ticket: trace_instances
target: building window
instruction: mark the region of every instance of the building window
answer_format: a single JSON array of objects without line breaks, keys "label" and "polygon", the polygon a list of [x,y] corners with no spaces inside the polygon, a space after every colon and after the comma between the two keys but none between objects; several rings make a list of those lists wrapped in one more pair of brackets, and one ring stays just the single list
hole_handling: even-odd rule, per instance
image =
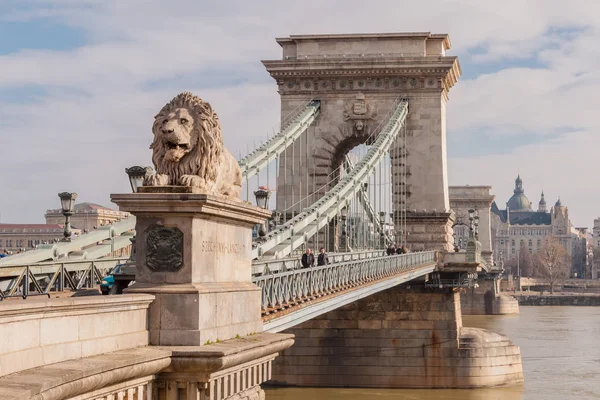
[{"label": "building window", "polygon": [[515,254],[516,252],[514,246],[512,249],[512,254]]},{"label": "building window", "polygon": [[532,245],[532,241],[531,238],[528,242],[529,247],[533,246]]},{"label": "building window", "polygon": [[501,240],[500,243],[502,245],[504,245],[504,240]]},{"label": "building window", "polygon": [[515,240],[513,239],[511,245],[512,243],[513,248],[515,245]]}]

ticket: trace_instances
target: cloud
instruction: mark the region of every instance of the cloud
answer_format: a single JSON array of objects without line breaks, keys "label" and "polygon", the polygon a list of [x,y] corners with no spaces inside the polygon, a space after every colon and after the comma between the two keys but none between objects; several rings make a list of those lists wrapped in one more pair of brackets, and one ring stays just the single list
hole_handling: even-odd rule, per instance
[{"label": "cloud", "polygon": [[[450,183],[491,184],[500,199],[510,195],[515,172],[520,168],[530,200],[535,202],[542,185],[549,195],[560,194],[578,225],[590,225],[599,192],[580,173],[593,158],[592,150],[600,144],[594,135],[598,128],[596,95],[600,82],[597,71],[600,13],[594,1],[572,0],[566,8],[563,1],[510,1],[495,3],[476,1],[424,1],[405,7],[395,1],[287,1],[264,0],[259,3],[229,0],[217,2],[171,1],[168,8],[161,1],[73,0],[17,0],[0,5],[0,21],[47,22],[64,25],[82,34],[86,45],[65,50],[23,49],[0,56],[0,91],[11,94],[0,96],[0,139],[3,145],[0,171],[7,171],[0,203],[4,221],[38,222],[44,210],[57,204],[56,193],[64,189],[80,191],[80,199],[108,204],[108,193],[128,190],[123,170],[128,165],[149,163],[150,126],[154,113],[177,92],[188,89],[211,101],[221,116],[227,146],[237,155],[254,146],[279,119],[278,95],[274,84],[259,61],[280,57],[280,49],[273,38],[291,34],[318,33],[419,31],[448,32],[463,69],[491,68],[493,72],[462,80],[451,90],[448,111],[448,141],[463,151],[450,155]],[[516,143],[495,154],[496,146],[477,140],[486,136]],[[510,67],[517,59],[520,67]],[[525,135],[533,140],[518,140]]]}]

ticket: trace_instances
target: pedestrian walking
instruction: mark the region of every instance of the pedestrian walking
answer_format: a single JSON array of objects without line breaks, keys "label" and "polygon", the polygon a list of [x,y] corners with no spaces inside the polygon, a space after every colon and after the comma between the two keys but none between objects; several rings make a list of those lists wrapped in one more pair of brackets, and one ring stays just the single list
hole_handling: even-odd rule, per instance
[{"label": "pedestrian walking", "polygon": [[387,249],[387,254],[388,256],[397,254],[396,253],[396,249],[395,245],[391,244]]},{"label": "pedestrian walking", "polygon": [[314,256],[311,252],[311,248],[307,248],[306,252],[303,255],[301,259],[301,263],[303,268],[306,268],[314,266]]},{"label": "pedestrian walking", "polygon": [[320,248],[320,252],[317,258],[317,265],[320,266],[329,264],[329,260],[324,248]]}]

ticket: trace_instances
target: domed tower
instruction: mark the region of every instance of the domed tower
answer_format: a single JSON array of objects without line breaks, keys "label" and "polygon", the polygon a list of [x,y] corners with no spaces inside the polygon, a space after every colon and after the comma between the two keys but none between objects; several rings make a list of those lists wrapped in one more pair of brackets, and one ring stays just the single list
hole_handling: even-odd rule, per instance
[{"label": "domed tower", "polygon": [[545,200],[544,193],[542,190],[541,197],[541,198],[538,205],[538,212],[547,212],[546,202]]},{"label": "domed tower", "polygon": [[562,201],[561,203],[560,196],[554,206],[557,207],[562,207]]},{"label": "domed tower", "polygon": [[531,204],[527,197],[525,196],[522,181],[519,174],[515,181],[515,188],[513,192],[514,194],[509,200],[507,204],[511,211],[532,211]]}]

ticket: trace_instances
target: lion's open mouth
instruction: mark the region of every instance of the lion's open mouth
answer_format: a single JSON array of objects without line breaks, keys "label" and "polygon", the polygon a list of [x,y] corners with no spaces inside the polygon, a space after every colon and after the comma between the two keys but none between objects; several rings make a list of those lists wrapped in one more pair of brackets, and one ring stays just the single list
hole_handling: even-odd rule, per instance
[{"label": "lion's open mouth", "polygon": [[189,150],[189,144],[185,143],[179,143],[167,142],[166,145],[168,149],[173,150],[177,149],[178,150],[182,150],[186,151]]}]

